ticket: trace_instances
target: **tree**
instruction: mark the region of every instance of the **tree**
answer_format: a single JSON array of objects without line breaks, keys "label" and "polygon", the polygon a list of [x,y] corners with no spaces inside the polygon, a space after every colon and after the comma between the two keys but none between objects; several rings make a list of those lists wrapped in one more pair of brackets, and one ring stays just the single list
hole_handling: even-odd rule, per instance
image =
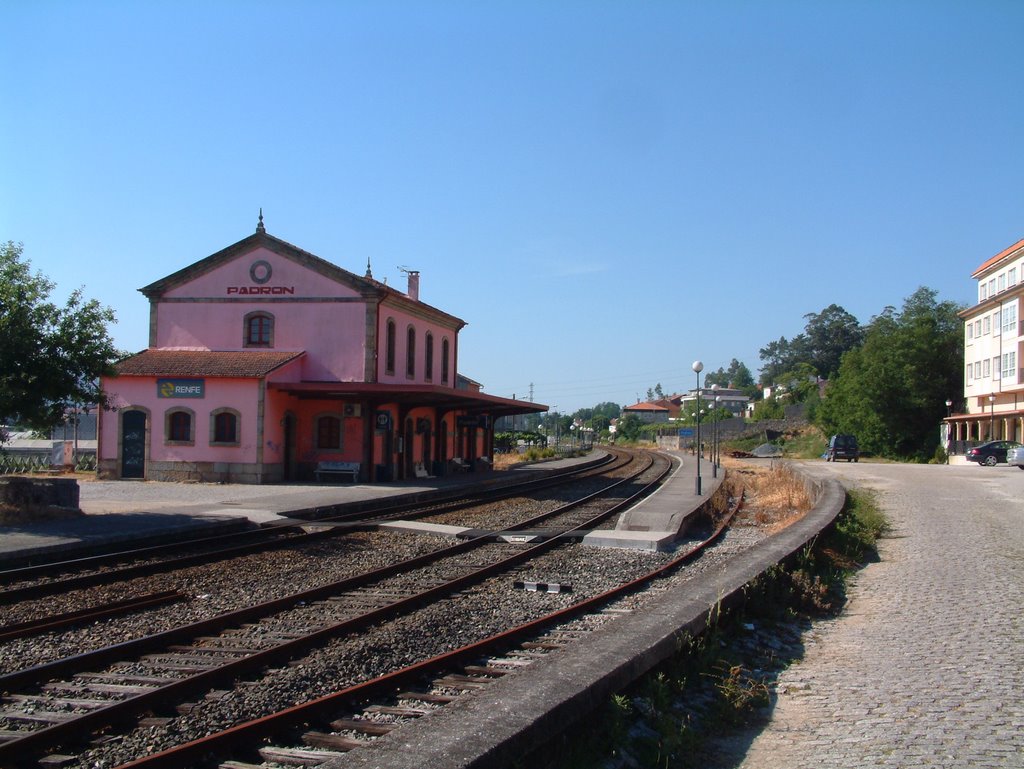
[{"label": "tree", "polygon": [[716,372],[709,372],[705,377],[705,382],[707,386],[714,384],[724,387],[730,387],[746,391],[754,388],[754,380],[752,374],[745,364],[733,358],[730,363],[728,369],[719,368]]},{"label": "tree", "polygon": [[961,308],[957,303],[937,301],[935,291],[922,287],[905,300],[901,312],[889,306],[869,324],[861,347],[847,352],[843,357],[838,374],[831,382],[817,414],[817,421],[827,433],[851,433],[856,435],[862,448],[885,456],[925,460],[932,456],[939,440],[938,425],[945,416],[945,399],[961,386],[963,351],[962,323],[957,315]]},{"label": "tree", "polygon": [[799,359],[802,346],[801,336],[791,342],[783,336],[777,340],[769,343],[759,350],[759,356],[762,363],[760,375],[760,381],[763,386],[770,386],[774,384],[778,374],[791,368]]},{"label": "tree", "polygon": [[621,407],[617,404],[613,402],[602,402],[593,407],[593,414],[595,417],[602,416],[608,419],[615,419],[619,417],[621,412]]},{"label": "tree", "polygon": [[840,306],[833,303],[818,313],[809,313],[804,316],[806,322],[804,332],[789,340],[783,337],[761,348],[759,352],[762,363],[760,380],[763,385],[769,386],[779,381],[780,374],[792,370],[801,362],[812,366],[822,378],[829,379],[838,371],[843,354],[863,343],[864,331],[857,319]]},{"label": "tree", "polygon": [[799,362],[794,365],[792,369],[779,373],[776,377],[776,383],[785,388],[786,399],[793,403],[805,402],[812,394],[817,392],[818,386],[818,377],[816,369],[811,365],[805,362]]},{"label": "tree", "polygon": [[62,308],[48,300],[55,285],[40,273],[31,274],[30,261],[23,259],[23,245],[8,242],[0,246],[0,364],[0,424],[19,424],[38,430],[47,430],[63,421],[67,407],[84,404],[103,405],[104,399],[99,387],[99,377],[112,372],[112,364],[120,356],[107,333],[107,325],[115,320],[113,311],[94,300],[83,300],[82,289],[74,290]]},{"label": "tree", "polygon": [[639,418],[632,414],[628,414],[617,421],[617,428],[616,437],[626,441],[634,441],[639,437],[643,424]]},{"label": "tree", "polygon": [[659,399],[665,398],[662,386],[659,382],[654,388],[648,388],[647,393],[647,401],[652,402]]},{"label": "tree", "polygon": [[813,366],[822,378],[830,379],[838,372],[843,354],[849,350],[858,347],[863,343],[864,331],[857,319],[843,308],[832,303],[818,314],[810,313],[805,315],[806,323],[803,337],[805,348],[803,352],[811,357],[806,362]]}]

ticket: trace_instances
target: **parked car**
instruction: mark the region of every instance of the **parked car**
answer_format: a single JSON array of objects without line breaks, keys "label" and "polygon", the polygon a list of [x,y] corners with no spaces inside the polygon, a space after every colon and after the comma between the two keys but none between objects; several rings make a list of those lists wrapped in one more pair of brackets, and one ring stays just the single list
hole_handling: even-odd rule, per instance
[{"label": "parked car", "polygon": [[1006,463],[1008,451],[1022,446],[1022,444],[1015,441],[998,440],[988,442],[968,450],[966,454],[966,460],[989,466],[994,466],[998,463]]},{"label": "parked car", "polygon": [[856,437],[849,434],[839,434],[831,436],[825,456],[826,461],[836,461],[840,459],[857,462],[859,461],[859,450]]},{"label": "parked car", "polygon": [[1016,465],[1019,469],[1024,470],[1024,445],[1010,449],[1007,453],[1007,463],[1012,466]]}]

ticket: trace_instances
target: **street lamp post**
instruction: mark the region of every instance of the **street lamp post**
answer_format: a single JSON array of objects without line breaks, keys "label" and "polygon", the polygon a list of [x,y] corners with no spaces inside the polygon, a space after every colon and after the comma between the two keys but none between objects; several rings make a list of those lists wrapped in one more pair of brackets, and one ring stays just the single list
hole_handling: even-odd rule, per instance
[{"label": "street lamp post", "polygon": [[713,478],[717,478],[718,465],[717,454],[718,429],[717,420],[717,405],[721,398],[716,394],[720,386],[716,383],[711,386],[712,396],[710,400],[711,404],[713,433],[712,434],[712,446],[711,457],[713,473]]},{"label": "street lamp post", "polygon": [[720,427],[718,424],[718,420],[721,401],[722,400],[720,395],[716,395],[715,400],[715,431],[714,458],[716,469],[720,465],[721,457],[721,440]]},{"label": "street lamp post", "polygon": [[697,404],[697,437],[696,435],[697,449],[696,482],[695,486],[696,496],[702,496],[701,471],[701,441],[700,418],[700,374],[703,369],[703,363],[699,360],[695,360],[692,365],[692,369],[696,374],[696,379],[697,387],[696,392]]},{"label": "street lamp post", "polygon": [[951,414],[952,400],[947,398],[945,402],[947,410],[946,439],[945,454],[946,452],[946,464],[949,464],[949,457],[953,444]]}]

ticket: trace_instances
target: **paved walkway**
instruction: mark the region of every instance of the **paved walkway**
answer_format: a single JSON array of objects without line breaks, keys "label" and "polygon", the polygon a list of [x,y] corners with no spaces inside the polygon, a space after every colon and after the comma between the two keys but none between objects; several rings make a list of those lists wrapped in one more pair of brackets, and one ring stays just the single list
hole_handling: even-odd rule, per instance
[{"label": "paved walkway", "polygon": [[807,464],[808,468],[836,476],[850,487],[873,488],[894,529],[880,544],[880,562],[865,567],[854,580],[847,609],[840,618],[818,625],[805,640],[806,656],[782,674],[770,723],[764,730],[722,746],[731,756],[721,765],[746,769],[862,769],[866,767],[1024,767],[1024,474],[1012,467]]}]

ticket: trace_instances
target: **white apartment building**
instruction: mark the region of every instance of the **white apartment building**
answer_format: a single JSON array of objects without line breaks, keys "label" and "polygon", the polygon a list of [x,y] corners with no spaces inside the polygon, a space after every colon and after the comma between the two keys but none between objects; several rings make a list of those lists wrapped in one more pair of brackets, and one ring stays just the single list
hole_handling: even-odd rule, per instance
[{"label": "white apartment building", "polygon": [[1024,239],[1016,243],[983,263],[971,276],[977,281],[977,304],[959,313],[964,322],[964,391],[965,413],[953,415],[947,420],[954,451],[961,454],[970,444],[997,439],[1024,440],[1024,368],[1024,317],[1021,306],[1024,295]]}]

